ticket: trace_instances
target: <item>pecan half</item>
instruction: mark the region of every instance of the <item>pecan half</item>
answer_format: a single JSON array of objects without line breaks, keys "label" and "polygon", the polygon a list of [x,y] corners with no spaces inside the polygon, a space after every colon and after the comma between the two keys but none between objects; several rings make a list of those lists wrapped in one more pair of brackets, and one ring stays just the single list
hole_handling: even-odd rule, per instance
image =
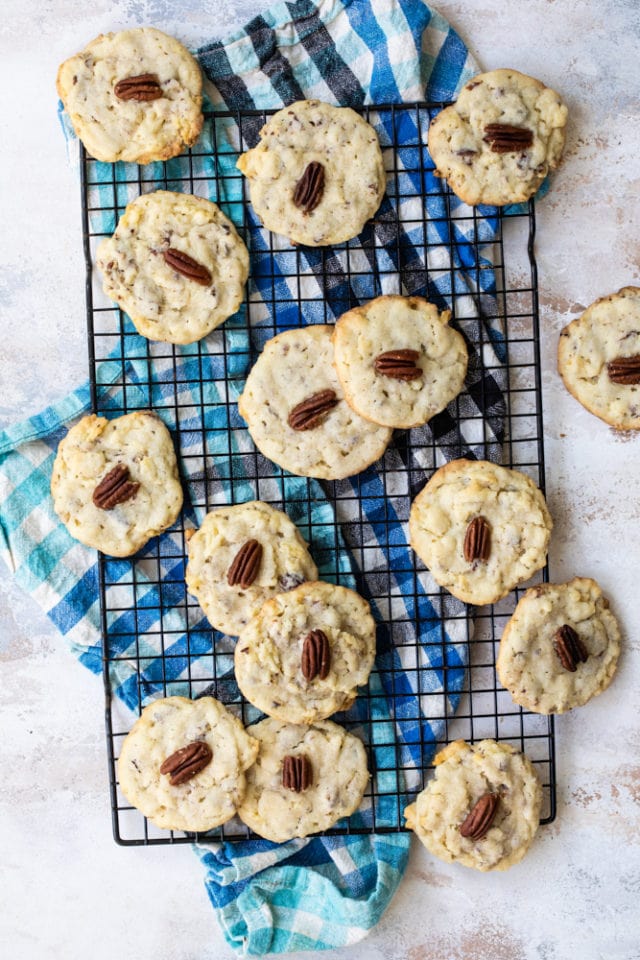
[{"label": "pecan half", "polygon": [[171,786],[176,786],[185,782],[190,779],[206,767],[212,759],[212,752],[208,744],[202,741],[194,741],[186,746],[179,749],[165,759],[160,768],[160,774],[169,774]]},{"label": "pecan half", "polygon": [[338,403],[339,399],[333,390],[327,389],[314,394],[295,406],[288,415],[288,424],[292,429],[301,431],[315,428],[329,411]]},{"label": "pecan half", "polygon": [[627,385],[632,385],[640,383],[640,355],[628,357],[618,357],[607,364],[607,370],[610,381],[615,383]]},{"label": "pecan half", "polygon": [[317,676],[325,680],[330,670],[331,653],[328,638],[322,630],[313,630],[306,637],[304,641],[301,662],[302,673],[306,680],[310,682]]},{"label": "pecan half", "polygon": [[516,152],[529,148],[533,142],[533,134],[531,130],[525,127],[514,126],[509,124],[493,123],[485,126],[483,141],[489,143],[492,151],[497,153]]},{"label": "pecan half", "polygon": [[302,209],[303,214],[308,215],[318,206],[324,193],[325,179],[325,172],[322,164],[315,161],[308,164],[301,177],[296,183],[293,194],[293,202],[295,206]]},{"label": "pecan half", "polygon": [[482,516],[476,516],[469,524],[466,531],[463,547],[464,557],[467,562],[471,563],[477,560],[484,562],[488,560],[491,550],[491,529],[487,520]]},{"label": "pecan half", "polygon": [[166,263],[173,269],[184,276],[201,285],[210,285],[213,279],[209,270],[203,265],[199,263],[184,252],[169,248],[163,252],[163,256]]},{"label": "pecan half", "polygon": [[459,828],[460,833],[463,837],[468,838],[475,842],[483,838],[490,828],[495,817],[499,800],[499,795],[492,793],[486,793],[478,800],[468,815]]},{"label": "pecan half", "polygon": [[290,755],[285,756],[283,763],[282,776],[282,784],[284,788],[299,793],[304,791],[312,784],[312,768],[308,757],[303,754],[294,756]]},{"label": "pecan half", "polygon": [[129,467],[123,464],[119,464],[106,474],[93,491],[92,499],[95,506],[104,510],[111,510],[117,505],[135,497],[140,487],[140,483],[131,481],[129,477]]},{"label": "pecan half", "polygon": [[251,539],[242,546],[236,555],[227,573],[227,580],[229,587],[238,585],[243,589],[248,588],[254,581],[259,570],[262,558],[263,548],[259,541]]},{"label": "pecan half", "polygon": [[122,100],[149,101],[157,99],[162,97],[162,90],[156,75],[150,74],[144,74],[123,79],[116,83],[114,87],[114,92],[117,97]]},{"label": "pecan half", "polygon": [[570,672],[576,672],[578,662],[586,662],[589,655],[585,646],[574,629],[569,624],[565,624],[556,631],[553,640],[553,646],[563,668]]},{"label": "pecan half", "polygon": [[377,372],[391,378],[407,381],[418,378],[422,375],[422,369],[415,364],[420,352],[412,349],[399,349],[381,353],[374,359],[374,367]]}]

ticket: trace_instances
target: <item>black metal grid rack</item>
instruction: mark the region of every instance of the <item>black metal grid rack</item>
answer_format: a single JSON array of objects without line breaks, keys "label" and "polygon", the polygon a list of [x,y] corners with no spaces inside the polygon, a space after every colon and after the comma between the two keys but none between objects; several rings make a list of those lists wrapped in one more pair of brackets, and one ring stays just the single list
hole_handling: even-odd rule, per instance
[{"label": "black metal grid rack", "polygon": [[[470,610],[427,580],[424,568],[409,548],[407,567],[366,576],[380,550],[367,536],[365,518],[372,496],[371,476],[378,475],[384,495],[376,526],[378,542],[392,531],[391,502],[406,536],[409,502],[436,466],[464,454],[493,460],[501,446],[503,464],[525,471],[544,490],[534,205],[486,210],[461,206],[443,181],[435,179],[425,140],[429,120],[444,104],[405,104],[361,108],[379,132],[388,175],[387,198],[360,238],[338,247],[306,250],[255,226],[245,181],[233,164],[238,151],[254,145],[268,110],[208,114],[201,143],[178,159],[145,166],[97,163],[81,149],[81,175],[91,384],[93,412],[114,416],[151,406],[171,428],[185,483],[185,507],[176,525],[129,560],[99,559],[107,735],[114,832],[119,844],[189,843],[198,835],[158,830],[128,804],[118,787],[116,763],[120,746],[132,723],[132,711],[155,696],[215,694],[249,723],[257,714],[239,695],[229,666],[233,640],[216,637],[184,585],[185,535],[212,506],[257,497],[283,507],[286,474],[259,454],[245,435],[235,407],[237,379],[254,360],[264,339],[307,320],[331,323],[341,312],[381,293],[421,293],[452,309],[452,323],[464,333],[476,366],[473,405],[460,398],[425,429],[395,432],[390,455],[351,481],[321,483],[329,504],[340,504],[350,520],[319,529],[312,510],[318,482],[303,479],[293,502],[288,503],[324,578],[355,587],[371,600],[379,619],[379,649],[400,651],[396,661],[387,660],[385,699],[392,722],[400,717],[418,732],[400,745],[388,717],[376,716],[379,694],[363,690],[356,719],[350,713],[334,719],[359,732],[369,749],[372,782],[363,802],[364,813],[336,826],[331,834],[403,830],[403,806],[428,780],[434,749],[455,738],[505,740],[528,753],[544,785],[543,823],[555,818],[554,719],[523,712],[501,687],[494,669],[501,632],[522,591],[489,608]],[[194,193],[217,200],[251,247],[251,273],[243,309],[202,342],[184,348],[139,337],[128,318],[104,297],[94,266],[97,244],[112,232],[128,201],[157,188]],[[212,839],[243,839],[251,834],[236,819],[205,836]],[[441,648],[435,664],[422,662],[416,637],[430,625],[430,648]],[[436,616],[446,616],[447,627],[420,623],[425,595]],[[343,546],[352,558],[354,579],[336,562]],[[407,605],[399,604],[392,576],[401,577]],[[468,651],[469,669],[463,671],[451,649]],[[500,383],[505,407],[485,393]],[[402,681],[408,676],[420,695],[409,699]],[[447,691],[458,686],[459,702],[456,710]],[[501,328],[505,337],[496,349],[495,331]],[[492,269],[496,287],[484,282]]]}]

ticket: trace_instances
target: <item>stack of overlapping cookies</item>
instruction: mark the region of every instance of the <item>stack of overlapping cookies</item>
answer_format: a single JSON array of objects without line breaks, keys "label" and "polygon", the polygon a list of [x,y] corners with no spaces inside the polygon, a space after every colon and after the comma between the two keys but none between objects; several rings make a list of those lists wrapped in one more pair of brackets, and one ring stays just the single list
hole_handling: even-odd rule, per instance
[{"label": "stack of overlapping cookies", "polygon": [[[245,698],[268,717],[248,728],[212,697],[159,699],[147,706],[122,745],[118,767],[121,788],[132,803],[161,827],[205,832],[238,814],[256,833],[276,841],[324,830],[359,807],[369,776],[363,743],[327,717],[347,708],[368,679],[375,657],[375,625],[367,602],[352,590],[322,582],[303,538],[287,515],[260,501],[213,509],[189,538],[186,582],[214,628],[236,637],[235,676]],[[292,474],[333,480],[353,476],[382,456],[394,431],[424,425],[463,391],[468,361],[464,337],[450,325],[451,314],[416,296],[383,296],[347,312],[336,323],[289,330],[270,339],[248,375],[238,408],[259,451]],[[239,308],[248,274],[250,256],[234,227],[215,204],[196,196],[159,191],[135,199],[96,254],[105,289],[147,338],[183,344],[199,341]],[[321,247],[355,237],[380,206],[387,180],[376,131],[354,111],[307,99],[281,109],[262,128],[259,143],[237,162],[248,181],[252,206],[266,228],[298,244]],[[438,468],[411,505],[410,543],[439,585],[469,605],[496,603],[544,566],[553,525],[543,495],[526,474],[488,462],[462,459]],[[200,73],[196,62],[179,43],[152,28],[100,37],[60,67],[57,87],[75,128],[91,155],[106,162],[168,159],[196,141],[202,126]],[[156,415],[145,410],[116,418],[84,417],[60,444],[51,481],[55,509],[75,538],[112,556],[129,556],[178,518],[183,498],[171,436]],[[428,147],[438,171],[465,203],[503,205],[528,200],[562,158],[567,110],[557,93],[512,69],[475,76],[429,126]],[[503,869],[522,859],[537,830],[543,794],[532,763],[508,744],[485,740],[473,746],[457,740],[436,756],[436,775],[406,812],[407,823],[435,855],[484,870]],[[543,584],[527,589],[503,633],[497,664],[498,675],[516,703],[539,713],[559,713],[586,702],[611,682],[620,649],[619,628],[596,582],[578,576],[566,584]],[[559,366],[568,387],[589,409],[623,429],[640,427],[640,291],[631,287],[596,304],[562,333]]]}]

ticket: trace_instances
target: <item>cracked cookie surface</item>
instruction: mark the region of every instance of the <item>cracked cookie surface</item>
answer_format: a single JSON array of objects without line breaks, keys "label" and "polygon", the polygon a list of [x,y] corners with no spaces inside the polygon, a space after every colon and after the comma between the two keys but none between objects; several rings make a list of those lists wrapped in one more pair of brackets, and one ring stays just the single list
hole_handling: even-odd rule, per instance
[{"label": "cracked cookie surface", "polygon": [[[57,90],[77,135],[93,158],[106,162],[125,161],[143,164],[176,156],[198,139],[203,123],[202,106],[202,78],[198,62],[180,42],[152,27],[143,27],[97,36],[83,51],[67,60],[60,66],[57,77]],[[152,77],[157,86],[157,96],[150,100],[122,99],[114,90],[120,82],[140,77]]]},{"label": "cracked cookie surface", "polygon": [[[174,524],[182,506],[183,496],[172,439],[164,423],[151,411],[139,411],[110,420],[94,415],[86,416],[70,429],[59,445],[53,467],[51,485],[55,511],[75,539],[108,555],[118,557],[131,556],[150,539]],[[93,494],[100,482],[119,465],[127,468],[130,482],[139,485],[133,497],[117,504],[111,509],[102,509],[94,503]]]},{"label": "cracked cookie surface", "polygon": [[[300,533],[286,514],[261,501],[217,508],[209,512],[188,543],[188,561],[185,578],[189,592],[196,597],[213,627],[236,637],[265,601],[306,581],[315,581],[319,572]],[[243,587],[239,582],[231,586],[228,581],[229,570],[242,547],[251,540],[257,540],[261,548],[259,567],[251,584]]]},{"label": "cracked cookie surface", "polygon": [[431,122],[428,134],[428,148],[437,169],[436,175],[445,178],[453,191],[468,204],[503,205],[527,200],[535,193],[548,173],[558,166],[564,149],[567,108],[557,93],[537,80],[511,69],[500,69],[477,75],[464,86],[455,103],[439,112]]},{"label": "cracked cookie surface", "polygon": [[[234,816],[244,796],[246,783],[245,773],[257,756],[259,745],[245,730],[240,721],[222,703],[211,697],[201,697],[194,700],[178,696],[156,700],[146,707],[124,740],[117,765],[120,787],[126,798],[150,820],[159,827],[193,832],[209,830],[224,823]],[[210,761],[185,782],[173,785],[168,774],[159,772],[163,763],[177,751],[194,742],[204,742],[212,753]]]},{"label": "cracked cookie surface", "polygon": [[[248,179],[252,205],[266,228],[297,243],[312,246],[340,243],[360,234],[367,220],[377,211],[384,193],[386,178],[378,137],[373,127],[351,108],[333,106],[318,100],[297,101],[274,114],[260,131],[260,143],[240,157],[237,166]],[[315,192],[313,208],[309,210],[307,205],[297,206],[293,199],[297,187],[311,163],[322,166],[322,189]]]},{"label": "cracked cookie surface", "polygon": [[[356,697],[357,687],[366,685],[374,661],[376,640],[375,625],[368,603],[353,590],[323,582],[303,584],[266,602],[241,633],[235,648],[235,674],[238,685],[248,701],[267,714],[292,723],[311,723],[350,707]],[[311,631],[322,631],[326,638],[328,669],[324,678],[317,674],[310,679],[305,678],[303,666],[303,647]]]},{"label": "cracked cookie surface", "polygon": [[[456,862],[481,871],[504,870],[519,862],[529,849],[538,829],[542,802],[542,789],[533,765],[527,757],[508,744],[485,739],[474,745],[459,740],[450,744],[437,754],[434,760],[435,776],[404,812],[408,828],[414,831],[422,843],[432,854],[449,863]],[[460,829],[480,799],[488,794],[497,795],[498,799],[493,819],[486,833],[479,840],[463,836]]]},{"label": "cracked cookie surface", "polygon": [[[327,720],[308,726],[288,723],[269,717],[246,729],[249,734],[259,741],[260,747],[256,762],[247,773],[247,787],[244,801],[238,811],[240,818],[259,836],[278,842],[327,830],[342,818],[351,815],[359,806],[369,780],[366,752],[361,741],[337,724]],[[310,765],[310,785],[299,793],[283,786],[283,763],[286,756],[306,756]]]},{"label": "cracked cookie surface", "polygon": [[[336,323],[333,335],[334,363],[348,403],[359,414],[372,422],[394,428],[409,428],[422,425],[447,406],[462,390],[466,373],[468,356],[464,338],[449,326],[450,311],[439,312],[437,307],[422,298],[388,295],[379,297],[342,315]],[[410,361],[420,373],[411,379],[402,379],[403,369],[398,368],[400,376],[388,376],[376,369],[375,360],[385,353],[410,350],[417,355]]]},{"label": "cracked cookie surface", "polygon": [[[620,652],[620,632],[618,624],[598,584],[593,579],[576,577],[564,584],[542,584],[529,589],[520,600],[502,635],[496,666],[500,681],[517,704],[540,714],[561,713],[584,704],[607,688],[615,673]],[[575,663],[575,672],[565,668],[554,647],[554,637],[565,624],[575,631],[587,655],[587,660]]]},{"label": "cracked cookie surface", "polygon": [[[436,582],[464,602],[477,605],[494,603],[506,595],[518,584],[528,579],[544,565],[553,524],[542,493],[530,478],[519,471],[502,467],[487,461],[462,460],[453,460],[436,471],[412,503],[409,522],[411,546],[429,569]],[[466,558],[465,547],[470,523],[482,516],[489,525],[490,549],[487,560]]]},{"label": "cracked cookie surface", "polygon": [[[622,430],[640,430],[640,288],[629,286],[596,301],[578,318],[566,326],[561,333],[558,346],[558,370],[567,389],[585,408],[612,426]],[[616,382],[616,371],[608,365],[622,359],[627,371],[622,378],[627,382]]]},{"label": "cracked cookie surface", "polygon": [[[332,326],[326,325],[312,325],[304,328],[287,331],[267,341],[261,354],[248,375],[238,406],[239,412],[246,422],[253,441],[264,456],[293,474],[324,479],[342,479],[359,473],[382,456],[391,438],[392,429],[371,423],[355,412],[346,401],[333,364]],[[327,390],[332,391],[337,400],[312,429],[293,429],[288,420],[295,407],[317,394]]]},{"label": "cracked cookie surface", "polygon": [[[200,340],[238,310],[243,298],[249,264],[248,252],[233,224],[214,203],[200,197],[167,191],[156,191],[137,198],[129,204],[119,221],[113,236],[102,241],[97,251],[96,263],[103,276],[103,291],[128,314],[140,334],[152,340],[186,344]],[[171,250],[190,257],[209,277],[200,283],[181,272],[164,257]]]}]

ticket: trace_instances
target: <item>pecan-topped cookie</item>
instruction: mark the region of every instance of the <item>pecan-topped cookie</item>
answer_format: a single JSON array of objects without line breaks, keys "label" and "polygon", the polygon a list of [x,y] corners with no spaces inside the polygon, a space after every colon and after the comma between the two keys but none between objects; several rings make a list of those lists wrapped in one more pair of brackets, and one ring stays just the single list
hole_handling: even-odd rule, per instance
[{"label": "pecan-topped cookie", "polygon": [[108,555],[121,557],[133,554],[151,538],[173,524],[181,509],[183,497],[172,439],[166,427],[156,415],[149,411],[139,411],[110,420],[94,415],[86,416],[70,429],[59,445],[53,467],[51,485],[55,511],[75,539]]},{"label": "pecan-topped cookie", "polygon": [[404,813],[408,826],[430,852],[446,862],[456,862],[481,871],[504,870],[519,862],[530,848],[538,828],[542,804],[542,789],[534,767],[528,758],[509,744],[486,739],[473,746],[459,739],[441,750],[434,759],[436,769],[435,776]]},{"label": "pecan-topped cookie", "polygon": [[260,744],[244,730],[241,722],[221,703],[212,697],[201,697],[195,700],[177,696],[154,701],[146,707],[122,743],[117,765],[120,788],[129,802],[160,828],[189,831],[204,831],[215,828],[233,817],[245,794],[246,772],[256,758]]},{"label": "pecan-topped cookie", "polygon": [[493,603],[505,596],[518,584],[528,579],[545,564],[552,523],[543,494],[531,479],[520,471],[505,468],[489,461],[453,460],[436,471],[412,503],[409,524],[411,545],[438,583],[464,602],[479,605]]},{"label": "pecan-topped cookie", "polygon": [[564,328],[561,333],[558,346],[558,368],[567,389],[586,409],[617,429],[626,430],[640,430],[640,287],[628,286],[591,304],[583,314]]},{"label": "pecan-topped cookie", "polygon": [[607,688],[615,673],[620,652],[620,629],[598,584],[593,579],[576,577],[564,584],[541,584],[528,590],[520,600],[502,635],[496,666],[500,681],[517,704],[540,714],[561,713],[584,704]]},{"label": "pecan-topped cookie", "polygon": [[333,364],[332,327],[328,325],[313,325],[303,328],[286,331],[269,340],[247,378],[238,408],[258,449],[268,458],[293,474],[328,479],[340,479],[358,474],[383,454],[391,437],[391,429],[370,422],[356,413],[346,401]]},{"label": "pecan-topped cookie", "polygon": [[374,621],[368,603],[353,590],[325,582],[310,582],[269,599],[250,620],[240,634],[235,650],[235,674],[238,685],[247,699],[266,714],[294,723],[311,723],[350,707],[356,696],[357,688],[367,683],[374,662],[376,638]]},{"label": "pecan-topped cookie", "polygon": [[316,581],[318,572],[305,543],[295,525],[286,514],[263,502],[253,501],[243,504],[216,508],[207,514],[198,530],[190,538],[188,544],[188,561],[185,578],[189,592],[195,595],[213,627],[236,637],[265,601],[306,581]]},{"label": "pecan-topped cookie", "polygon": [[444,408],[462,390],[467,367],[467,351],[463,336],[449,326],[450,311],[439,312],[436,306],[419,297],[381,296],[342,315],[336,323],[333,335],[334,364],[348,403],[360,415],[373,422],[395,428],[409,428],[425,423]]},{"label": "pecan-topped cookie", "polygon": [[303,100],[281,109],[269,119],[260,132],[260,144],[240,156],[237,166],[249,180],[251,204],[267,228],[297,243],[313,246],[341,243],[359,234],[365,223],[378,209],[384,193],[386,178],[378,137],[372,126],[350,108],[336,107],[317,100]]},{"label": "pecan-topped cookie", "polygon": [[269,717],[247,728],[247,733],[260,743],[257,761],[247,773],[247,786],[244,799],[238,810],[239,817],[259,836],[278,842],[327,830],[339,820],[353,813],[359,805],[369,780],[366,752],[361,741],[334,722],[326,720],[308,726],[288,723]]},{"label": "pecan-topped cookie", "polygon": [[242,300],[249,267],[248,252],[233,224],[214,203],[197,196],[160,190],[140,196],[129,204],[119,221],[113,236],[102,241],[96,255],[97,265],[103,276],[105,294],[115,301],[130,317],[139,333],[152,340],[183,344],[199,341],[236,312]]},{"label": "pecan-topped cookie", "polygon": [[92,157],[105,162],[126,161],[142,164],[174,157],[196,142],[202,127],[202,77],[197,61],[177,40],[152,27],[142,27],[99,36],[80,53],[70,58],[60,66],[57,77],[57,91],[66,109],[76,133]]},{"label": "pecan-topped cookie", "polygon": [[558,167],[564,146],[567,108],[557,93],[537,80],[511,69],[500,69],[477,75],[464,86],[455,103],[439,112],[430,123],[427,147],[436,166],[436,175],[445,178],[453,191],[465,202],[473,205],[482,203],[500,206],[526,200],[536,192],[549,171]]}]

